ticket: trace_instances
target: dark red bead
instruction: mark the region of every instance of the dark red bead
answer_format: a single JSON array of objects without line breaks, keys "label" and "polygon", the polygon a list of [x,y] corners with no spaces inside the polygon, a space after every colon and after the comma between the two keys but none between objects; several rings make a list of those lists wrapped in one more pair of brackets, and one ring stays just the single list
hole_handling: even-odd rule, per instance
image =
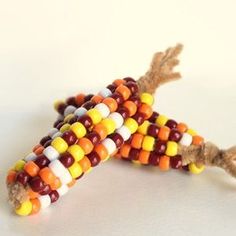
[{"label": "dark red bead", "polygon": [[91,118],[87,115],[84,115],[82,116],[77,120],[85,126],[85,128],[89,129],[87,128],[90,128],[93,124],[93,122]]},{"label": "dark red bead", "polygon": [[64,115],[64,112],[67,106],[66,104],[62,103],[60,104],[59,105],[57,109],[58,112],[62,115]]},{"label": "dark red bead", "polygon": [[128,87],[133,95],[137,93],[138,91],[138,87],[136,83],[131,81],[128,82],[124,85],[127,87]]},{"label": "dark red bead", "polygon": [[51,145],[52,140],[53,139],[49,140],[43,145],[44,147],[45,148]]},{"label": "dark red bead", "polygon": [[110,96],[110,97],[114,99],[117,103],[119,105],[123,103],[124,102],[124,98],[123,97],[120,93],[116,92],[114,93]]},{"label": "dark red bead", "polygon": [[147,131],[147,134],[153,137],[157,137],[159,130],[160,129],[156,126],[158,125],[152,124],[150,124]]},{"label": "dark red bead", "polygon": [[75,97],[70,97],[66,99],[66,103],[69,105],[71,105],[77,107],[77,103],[76,102]]},{"label": "dark red bead", "polygon": [[138,124],[139,125],[140,125],[144,122],[145,118],[145,114],[138,112],[131,118],[135,119]]},{"label": "dark red bead", "polygon": [[43,181],[39,176],[36,176],[32,178],[29,182],[30,187],[31,187],[34,192],[38,192],[42,191],[45,187],[45,185]]},{"label": "dark red bead", "polygon": [[60,129],[60,128],[66,123],[63,121],[59,123],[56,127],[59,131]]},{"label": "dark red bead", "polygon": [[129,81],[133,82],[137,82],[131,77],[126,77],[122,79],[126,81],[127,82],[131,82]]},{"label": "dark red bead", "polygon": [[101,160],[99,156],[96,152],[91,152],[91,153],[87,155],[87,156],[91,163],[92,168],[93,167],[97,165],[98,165]]},{"label": "dark red bead", "polygon": [[78,117],[74,116],[69,120],[68,124],[69,122],[70,125],[75,123],[76,121],[77,123],[77,118]]},{"label": "dark red bead", "polygon": [[166,126],[170,128],[171,129],[172,129],[176,128],[178,124],[176,124],[178,123],[174,120],[171,119],[167,121],[165,125]]},{"label": "dark red bead", "polygon": [[90,101],[91,99],[94,95],[95,94],[89,94],[84,97],[84,102]]},{"label": "dark red bead", "polygon": [[50,200],[51,198],[51,203],[52,203],[56,202],[59,198],[59,193],[55,190],[54,190],[49,193]]},{"label": "dark red bead", "polygon": [[129,117],[129,112],[127,108],[125,107],[119,107],[117,111],[119,113],[120,113],[123,118],[126,119]]},{"label": "dark red bead", "polygon": [[183,166],[182,165],[182,169],[185,171],[189,171],[189,166],[187,165]]},{"label": "dark red bead", "polygon": [[169,140],[172,141],[179,142],[182,137],[182,135],[178,130],[174,129],[173,128],[170,132],[169,136]]},{"label": "dark red bead", "polygon": [[96,132],[91,132],[93,133],[89,133],[86,137],[87,138],[91,141],[93,145],[97,145],[100,141],[101,140],[100,135]]},{"label": "dark red bead", "polygon": [[20,171],[22,172],[17,173],[16,180],[18,182],[25,186],[27,184],[31,177],[30,178],[30,174],[29,176],[25,171]]},{"label": "dark red bead", "polygon": [[71,154],[66,152],[67,153],[62,154],[60,158],[59,159],[62,164],[67,168],[69,168],[74,162],[75,161]]},{"label": "dark red bead", "polygon": [[138,160],[140,151],[139,149],[131,148],[130,152],[129,153],[129,159],[132,160]]},{"label": "dark red bead", "polygon": [[130,97],[129,100],[134,102],[137,107],[139,107],[141,105],[141,101],[139,96],[138,95],[134,95]]},{"label": "dark red bead", "polygon": [[113,93],[115,92],[116,88],[117,87],[113,84],[111,84],[106,87]]},{"label": "dark red bead", "polygon": [[51,162],[50,161],[45,155],[41,154],[39,155],[38,155],[36,159],[34,161],[37,166],[41,169],[47,166],[49,166],[47,165]]},{"label": "dark red bead", "polygon": [[76,135],[71,131],[65,131],[62,135],[61,137],[66,141],[69,146],[70,146],[76,143],[77,139]]},{"label": "dark red bead", "polygon": [[39,191],[39,194],[42,195],[47,195],[52,191],[50,186],[49,185],[45,185],[43,189],[44,190]]},{"label": "dark red bead", "polygon": [[81,106],[88,110],[92,108],[96,105],[96,103],[92,101],[88,101],[86,102]]},{"label": "dark red bead", "polygon": [[160,161],[160,155],[156,154],[158,153],[152,152],[151,152],[149,156],[149,160],[148,160],[150,165],[158,166]]},{"label": "dark red bead", "polygon": [[174,169],[178,169],[182,167],[182,156],[181,155],[177,155],[175,156],[170,158],[170,166]]},{"label": "dark red bead", "polygon": [[117,148],[119,148],[123,145],[124,141],[123,137],[119,134],[117,133],[115,133],[109,136],[115,143]]},{"label": "dark red bead", "polygon": [[80,179],[84,174],[83,172],[79,177],[76,178],[76,180]]},{"label": "dark red bead", "polygon": [[156,120],[159,115],[160,114],[154,111],[149,119],[150,122],[155,123]]},{"label": "dark red bead", "polygon": [[166,142],[159,140],[155,143],[155,150],[156,154],[161,155],[165,154],[166,148]]},{"label": "dark red bead", "polygon": [[46,136],[44,137],[40,140],[40,144],[43,146],[48,140],[51,140],[51,137],[50,136]]},{"label": "dark red bead", "polygon": [[53,127],[56,128],[59,123],[63,121],[63,120],[60,119],[55,122],[54,123]]}]

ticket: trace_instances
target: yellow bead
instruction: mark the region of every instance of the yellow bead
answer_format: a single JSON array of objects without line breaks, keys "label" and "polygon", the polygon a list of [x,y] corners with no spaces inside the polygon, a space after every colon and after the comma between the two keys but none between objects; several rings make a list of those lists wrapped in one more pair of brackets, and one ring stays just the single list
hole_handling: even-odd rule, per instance
[{"label": "yellow bead", "polygon": [[159,115],[156,119],[156,124],[162,127],[163,126],[167,123],[168,119],[165,115]]},{"label": "yellow bead", "polygon": [[145,136],[142,143],[142,149],[146,151],[153,151],[155,142],[155,138],[154,138],[150,136]]},{"label": "yellow bead", "polygon": [[70,119],[74,117],[74,114],[69,114],[64,118],[64,122],[67,123]]},{"label": "yellow bead", "polygon": [[131,134],[135,133],[137,131],[138,127],[138,123],[132,118],[127,118],[124,123],[125,126],[130,130]]},{"label": "yellow bead", "polygon": [[167,144],[166,152],[165,153],[166,155],[172,157],[170,156],[174,156],[177,155],[178,151],[178,145],[177,143],[172,141],[168,141]]},{"label": "yellow bead", "polygon": [[26,162],[23,160],[18,160],[15,165],[14,168],[15,171],[19,171],[23,170],[24,166]]},{"label": "yellow bead", "polygon": [[54,109],[57,111],[60,104],[64,104],[64,101],[60,100],[56,100],[54,103]]},{"label": "yellow bead", "polygon": [[106,118],[102,120],[101,123],[103,125],[106,127],[108,135],[113,133],[114,132],[116,128],[116,124],[114,120],[110,118]]},{"label": "yellow bead", "polygon": [[138,133],[145,135],[147,134],[147,130],[150,124],[150,122],[146,120],[147,121],[142,122],[144,123],[138,127]]},{"label": "yellow bead", "polygon": [[141,98],[140,98],[142,103],[144,103],[151,106],[153,105],[154,99],[152,95],[148,93],[143,93],[141,94]]},{"label": "yellow bead", "polygon": [[63,153],[67,150],[68,146],[68,145],[65,140],[60,137],[56,137],[51,143],[51,146],[57,150],[58,152],[58,153],[62,154]]},{"label": "yellow bead", "polygon": [[84,156],[85,155],[84,151],[79,145],[75,144],[73,145],[72,145],[67,149],[67,153],[68,151],[74,158],[76,162],[80,161]]},{"label": "yellow bead", "polygon": [[190,163],[189,166],[189,171],[194,174],[200,174],[205,168],[205,166],[203,165],[198,166],[194,163]]},{"label": "yellow bead", "polygon": [[74,162],[73,165],[68,168],[69,171],[72,177],[73,178],[75,179],[80,176],[83,172],[82,167],[76,162]]},{"label": "yellow bead", "polygon": [[88,112],[87,110],[87,114],[92,120],[94,125],[98,124],[102,119],[102,115],[101,114],[97,109],[93,108],[94,109],[90,109]]},{"label": "yellow bead", "polygon": [[19,208],[15,209],[16,214],[20,215],[21,216],[26,216],[30,214],[32,210],[32,205],[31,201],[28,200],[28,201],[23,202]]},{"label": "yellow bead", "polygon": [[75,134],[77,138],[81,138],[85,136],[87,132],[85,127],[84,126],[84,125],[79,122],[76,122],[70,126],[70,130]]},{"label": "yellow bead", "polygon": [[70,124],[66,123],[68,124],[64,124],[60,129],[60,132],[64,133],[66,131],[70,129]]},{"label": "yellow bead", "polygon": [[192,129],[188,129],[187,132],[189,134],[192,136],[198,135],[197,134],[197,132],[196,131]]}]

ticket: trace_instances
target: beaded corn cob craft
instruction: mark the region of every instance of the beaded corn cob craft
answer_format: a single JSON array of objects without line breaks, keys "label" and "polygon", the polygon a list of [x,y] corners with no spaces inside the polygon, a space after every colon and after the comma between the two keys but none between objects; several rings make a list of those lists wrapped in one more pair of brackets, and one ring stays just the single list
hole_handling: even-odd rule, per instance
[{"label": "beaded corn cob craft", "polygon": [[174,120],[152,111],[153,99],[152,95],[157,87],[166,82],[180,78],[180,74],[173,71],[174,66],[178,64],[177,57],[183,46],[177,45],[176,47],[167,49],[166,53],[159,53],[155,54],[150,70],[137,81],[129,77],[116,80],[98,93],[98,95],[88,95],[80,94],[69,98],[64,102],[56,102],[55,107],[60,115],[54,126],[45,137],[41,139],[39,144],[35,146],[30,154],[16,163],[14,167],[9,170],[6,181],[9,194],[9,199],[18,215],[26,216],[34,214],[54,203],[62,196],[86,173],[90,171],[101,162],[105,161],[111,156],[144,164],[159,166],[162,171],[170,168],[187,170],[195,174],[201,173],[206,165],[213,165],[223,168],[232,175],[236,177],[236,170],[233,162],[236,151],[235,147],[225,151],[219,149],[214,145],[203,140],[194,130],[190,129],[183,123],[178,123]]}]

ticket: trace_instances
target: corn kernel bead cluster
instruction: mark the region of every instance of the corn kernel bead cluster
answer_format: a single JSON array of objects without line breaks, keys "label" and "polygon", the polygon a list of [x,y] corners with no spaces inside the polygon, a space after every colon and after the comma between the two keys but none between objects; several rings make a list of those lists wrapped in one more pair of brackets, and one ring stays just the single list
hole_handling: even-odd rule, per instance
[{"label": "corn kernel bead cluster", "polygon": [[[59,130],[55,128],[51,130],[46,138],[40,144],[35,146],[32,153],[23,160],[18,161],[13,169],[9,173],[7,177],[8,184],[13,183],[14,181],[18,182],[27,188],[29,199],[23,203],[16,209],[16,213],[20,215],[25,215],[34,214],[57,201],[59,197],[63,196],[74,183],[78,179],[85,173],[90,171],[92,167],[98,165],[101,160],[105,160],[111,155],[129,139],[132,133],[135,133],[144,120],[150,118],[152,114],[151,108],[145,103],[139,102],[139,106],[134,105],[131,110],[125,106],[126,101],[130,103],[130,97],[138,91],[130,89],[125,85],[126,80],[114,81],[117,86],[113,94],[118,94],[122,96],[123,102],[119,104],[110,96],[105,98],[99,103],[92,108],[84,110],[84,114],[80,113],[82,106],[74,111],[73,119],[76,116],[78,120],[74,120],[72,124],[66,123],[61,126]],[[45,145],[49,140],[50,144]]]}]

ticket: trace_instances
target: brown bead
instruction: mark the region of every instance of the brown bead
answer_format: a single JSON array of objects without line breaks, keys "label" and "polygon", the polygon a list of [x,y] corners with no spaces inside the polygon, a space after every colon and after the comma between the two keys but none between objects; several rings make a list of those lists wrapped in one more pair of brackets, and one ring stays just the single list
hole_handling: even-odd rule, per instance
[{"label": "brown bead", "polygon": [[91,99],[94,95],[95,94],[89,94],[84,97],[84,102],[90,101]]},{"label": "brown bead", "polygon": [[178,169],[182,167],[182,156],[181,155],[177,155],[175,156],[170,158],[170,166],[174,169]]},{"label": "brown bead", "polygon": [[149,119],[149,120],[151,123],[155,123],[156,120],[159,115],[160,114],[154,111]]},{"label": "brown bead", "polygon": [[155,143],[155,150],[156,154],[161,155],[165,154],[166,148],[166,142],[159,140]]},{"label": "brown bead", "polygon": [[45,187],[45,185],[43,181],[39,176],[36,176],[32,178],[29,182],[30,187],[31,187],[34,192],[38,192],[42,191]]},{"label": "brown bead", "polygon": [[40,140],[40,144],[43,146],[48,140],[51,140],[51,137],[50,136],[46,136],[44,137]]},{"label": "brown bead", "polygon": [[49,140],[42,146],[45,148],[51,145],[52,139],[50,140]]},{"label": "brown bead", "polygon": [[129,153],[129,158],[127,159],[134,160],[138,160],[140,151],[139,149],[131,148],[130,152]]},{"label": "brown bead", "polygon": [[71,154],[66,152],[67,153],[62,154],[60,158],[59,159],[62,164],[67,168],[69,168],[72,164],[73,166],[74,161],[75,161]]},{"label": "brown bead", "polygon": [[58,112],[62,115],[64,115],[64,112],[67,106],[65,103],[61,103],[61,105],[60,103],[57,109]]},{"label": "brown bead", "polygon": [[124,103],[124,99],[122,95],[116,92],[114,93],[110,96],[110,97],[114,99],[117,103],[119,105],[123,103]]},{"label": "brown bead", "polygon": [[138,124],[139,125],[140,125],[144,122],[145,118],[145,114],[138,112],[131,118],[135,119]]},{"label": "brown bead", "polygon": [[79,122],[83,124],[86,129],[90,128],[93,124],[93,122],[91,118],[87,115],[85,115],[81,116],[78,120]]},{"label": "brown bead", "polygon": [[153,137],[157,137],[159,130],[160,129],[156,126],[158,125],[152,124],[150,124],[147,131],[147,134]]},{"label": "brown bead", "polygon": [[166,126],[170,128],[171,129],[172,129],[176,128],[178,124],[177,123],[175,120],[171,119],[167,121],[165,125]]},{"label": "brown bead", "polygon": [[182,169],[185,171],[189,171],[189,166],[187,165],[183,166],[182,165]]},{"label": "brown bead", "polygon": [[134,95],[130,97],[129,100],[134,102],[137,107],[140,107],[141,103],[140,97],[138,95]]},{"label": "brown bead", "polygon": [[113,93],[115,92],[116,86],[113,84],[111,84],[106,87]]},{"label": "brown bead", "polygon": [[128,82],[124,85],[127,86],[130,90],[133,95],[136,94],[137,94],[138,90],[138,87],[136,83],[131,81]]},{"label": "brown bead", "polygon": [[69,146],[70,146],[76,143],[77,139],[76,135],[71,131],[69,130],[67,131],[65,131],[62,135],[61,137],[66,141]]},{"label": "brown bead", "polygon": [[74,116],[69,120],[68,124],[69,122],[70,125],[75,123],[76,121],[77,123],[77,118],[78,117]]},{"label": "brown bead", "polygon": [[133,82],[137,82],[131,77],[126,77],[122,79],[126,81],[127,82],[131,82],[129,81]]},{"label": "brown bead", "polygon": [[169,136],[169,140],[172,141],[179,142],[182,137],[182,134],[176,129],[172,129],[170,132]]},{"label": "brown bead", "polygon": [[120,113],[123,118],[126,119],[129,117],[129,112],[127,108],[125,107],[119,107],[117,111],[119,113]]},{"label": "brown bead", "polygon": [[53,127],[56,128],[59,123],[63,121],[63,120],[60,119],[58,120],[55,122],[54,121]]},{"label": "brown bead", "polygon": [[59,198],[59,193],[55,190],[54,190],[49,193],[50,200],[51,198],[51,203],[52,203],[56,202]]},{"label": "brown bead", "polygon": [[66,103],[69,105],[71,105],[75,107],[77,107],[77,103],[76,102],[75,97],[70,97],[66,99]]},{"label": "brown bead", "polygon": [[98,133],[97,132],[93,132],[88,134],[87,134],[86,138],[87,138],[91,141],[94,146],[98,144],[99,143],[101,139]]},{"label": "brown bead", "polygon": [[158,166],[160,161],[160,155],[156,154],[158,153],[152,152],[151,152],[149,156],[149,164],[151,165]]},{"label": "brown bead", "polygon": [[59,123],[56,127],[59,131],[60,129],[60,128],[66,123],[63,121]]},{"label": "brown bead", "polygon": [[41,169],[47,166],[49,166],[47,165],[51,162],[50,161],[45,155],[41,154],[39,155],[38,155],[36,159],[34,161],[37,166]]},{"label": "brown bead", "polygon": [[98,165],[101,160],[99,156],[96,152],[91,152],[91,153],[87,155],[87,156],[91,163],[92,168],[93,167],[97,165]]},{"label": "brown bead", "polygon": [[16,177],[16,181],[20,183],[25,186],[28,182],[30,180],[31,176],[24,171],[20,171],[22,172],[18,172]]},{"label": "brown bead", "polygon": [[88,101],[86,102],[81,106],[83,107],[88,110],[89,110],[95,106],[96,104],[96,103],[92,101]]},{"label": "brown bead", "polygon": [[123,145],[124,141],[123,137],[119,134],[117,133],[115,133],[109,136],[115,143],[117,148],[119,148]]},{"label": "brown bead", "polygon": [[42,189],[44,190],[39,191],[39,194],[42,195],[47,195],[52,191],[50,186],[48,185],[44,185],[46,186]]}]

